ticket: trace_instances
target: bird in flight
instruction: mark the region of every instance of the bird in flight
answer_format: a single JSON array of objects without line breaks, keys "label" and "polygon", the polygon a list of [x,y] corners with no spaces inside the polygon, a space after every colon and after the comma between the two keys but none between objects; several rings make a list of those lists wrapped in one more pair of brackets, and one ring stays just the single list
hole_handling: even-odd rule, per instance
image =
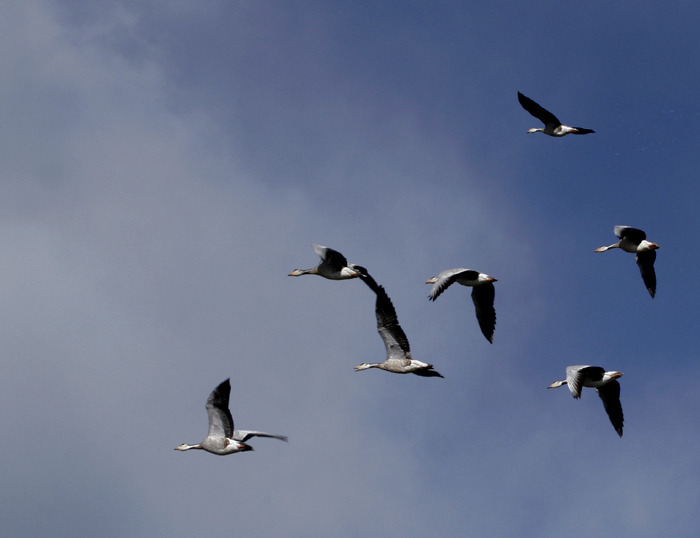
[{"label": "bird in flight", "polygon": [[654,298],[656,291],[656,276],[654,266],[656,258],[656,250],[660,247],[655,243],[649,242],[646,238],[646,234],[641,230],[627,226],[618,225],[614,227],[614,233],[621,240],[609,246],[602,246],[596,249],[595,252],[603,252],[615,248],[619,248],[627,252],[636,254],[635,260],[640,270],[643,281],[651,297]]},{"label": "bird in flight", "polygon": [[498,279],[471,269],[461,268],[446,270],[426,281],[427,284],[433,284],[428,300],[435,301],[440,294],[455,282],[465,286],[472,287],[472,298],[476,311],[476,315],[481,331],[488,341],[493,343],[493,334],[495,329],[496,317],[494,306],[495,291],[493,283]]},{"label": "bird in flight", "polygon": [[556,388],[566,384],[574,398],[580,399],[582,387],[594,387],[603,402],[606,411],[613,426],[621,438],[622,436],[624,419],[620,399],[620,386],[617,379],[623,375],[620,371],[605,371],[602,367],[584,365],[566,367],[567,380],[556,381],[547,388]]},{"label": "bird in flight", "polygon": [[536,118],[544,123],[544,128],[531,128],[526,132],[530,133],[541,132],[550,136],[561,137],[570,134],[582,135],[596,132],[594,130],[564,125],[557,119],[555,115],[542,107],[531,99],[518,92],[518,99],[523,108]]},{"label": "bird in flight", "polygon": [[253,447],[245,443],[252,437],[266,437],[279,439],[286,442],[288,437],[256,431],[235,430],[232,416],[229,409],[229,399],[231,387],[229,378],[213,390],[207,400],[206,407],[208,415],[209,427],[208,434],[201,443],[194,445],[183,443],[174,450],[185,451],[192,449],[201,449],[217,455],[226,455],[238,452],[252,451]]}]

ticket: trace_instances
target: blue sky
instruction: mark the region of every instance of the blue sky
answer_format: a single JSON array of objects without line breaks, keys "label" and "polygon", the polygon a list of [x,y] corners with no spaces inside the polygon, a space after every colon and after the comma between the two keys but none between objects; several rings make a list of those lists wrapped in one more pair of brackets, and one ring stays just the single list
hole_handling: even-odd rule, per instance
[{"label": "blue sky", "polygon": [[[369,2],[128,1],[112,2],[30,0],[4,3],[0,29],[0,280],[3,377],[0,381],[0,425],[2,429],[0,521],[6,536],[186,537],[225,532],[239,536],[569,536],[697,536],[698,486],[697,279],[698,253],[688,246],[698,227],[698,90],[700,66],[699,8],[692,2],[561,3]],[[367,268],[388,291],[416,358],[434,364],[446,379],[426,379],[372,370],[355,374],[352,366],[385,358],[375,325],[373,293],[360,282],[287,277],[290,270],[316,265],[312,242],[330,246]],[[206,432],[205,400],[211,389],[231,376],[231,408],[237,427],[288,435],[289,444],[258,438],[255,451],[221,458],[206,453],[173,451],[181,442],[198,443]],[[492,346],[479,332],[468,289],[456,286],[430,304],[425,280],[451,267],[471,267],[495,276],[497,324]],[[592,388],[576,402],[566,389],[546,390],[572,364],[593,364],[621,372],[624,437],[618,438]],[[640,227],[658,244],[656,299],[648,297],[632,255],[618,251],[595,255],[594,248],[613,243],[616,223]],[[539,123],[519,106],[518,90],[552,111],[565,123],[595,129],[596,134],[558,139],[525,132]]]}]

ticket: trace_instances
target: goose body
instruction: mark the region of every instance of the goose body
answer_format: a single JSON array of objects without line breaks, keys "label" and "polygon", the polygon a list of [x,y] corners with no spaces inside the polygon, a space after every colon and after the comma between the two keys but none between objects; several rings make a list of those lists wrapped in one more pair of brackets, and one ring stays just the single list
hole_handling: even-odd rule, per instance
[{"label": "goose body", "polygon": [[234,453],[254,450],[251,446],[245,443],[254,436],[274,438],[287,442],[287,437],[258,431],[234,430],[234,423],[229,408],[230,382],[228,378],[213,390],[207,400],[206,407],[208,415],[209,425],[208,434],[201,443],[194,445],[184,443],[175,448],[175,450],[184,451],[192,449],[201,449],[217,455],[226,455]]},{"label": "goose body", "polygon": [[577,127],[573,127],[562,124],[555,115],[542,107],[531,99],[518,92],[518,99],[522,107],[534,117],[545,123],[543,128],[532,128],[527,131],[529,133],[541,132],[550,136],[557,137],[561,137],[570,134],[582,135],[596,132],[594,130]]},{"label": "goose body", "polygon": [[463,268],[446,270],[426,281],[427,284],[434,284],[429,295],[429,300],[435,301],[440,294],[448,288],[451,284],[456,283],[472,288],[472,299],[475,307],[476,315],[481,331],[488,341],[492,343],[496,320],[496,315],[494,307],[495,289],[493,284],[497,279],[474,270]]},{"label": "goose body", "polygon": [[619,248],[627,252],[636,254],[635,260],[640,270],[643,281],[651,297],[654,298],[656,290],[656,278],[654,266],[656,258],[656,250],[660,247],[655,243],[649,242],[646,238],[646,234],[641,230],[627,226],[618,225],[614,227],[614,233],[621,240],[616,243],[606,246],[602,246],[596,249],[595,252],[603,252],[615,248]]},{"label": "goose body", "polygon": [[307,274],[315,274],[331,280],[341,280],[359,277],[358,267],[353,264],[349,264],[344,256],[339,252],[324,246],[314,244],[312,246],[321,259],[321,261],[316,267],[309,269],[296,269],[287,276],[299,276]]},{"label": "goose body", "polygon": [[582,387],[590,387],[595,388],[602,401],[611,422],[620,437],[622,437],[624,419],[620,399],[620,386],[617,379],[623,375],[620,371],[606,371],[601,367],[586,365],[578,365],[566,367],[566,380],[555,381],[547,388],[556,388],[566,384],[574,398],[580,399]]},{"label": "goose body", "polygon": [[374,279],[362,268],[361,279],[377,294],[375,309],[377,324],[377,330],[385,345],[387,357],[383,363],[364,363],[355,367],[355,371],[360,371],[372,368],[379,368],[393,373],[404,374],[412,373],[424,377],[444,377],[433,369],[432,365],[412,358],[408,340],[398,321],[395,309],[383,286],[378,285]]}]

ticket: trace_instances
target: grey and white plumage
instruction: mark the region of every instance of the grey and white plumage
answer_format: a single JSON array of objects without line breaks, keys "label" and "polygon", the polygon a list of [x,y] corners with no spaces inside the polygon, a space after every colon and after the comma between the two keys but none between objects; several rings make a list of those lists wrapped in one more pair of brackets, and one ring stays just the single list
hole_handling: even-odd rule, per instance
[{"label": "grey and white plumage", "polygon": [[375,312],[377,320],[377,330],[384,343],[387,357],[383,363],[364,363],[355,367],[355,372],[371,368],[379,368],[390,372],[402,374],[412,373],[424,377],[444,377],[433,369],[433,365],[412,358],[408,340],[398,321],[395,309],[383,286],[377,284],[375,280],[368,274],[364,268],[361,268],[361,278],[376,294]]},{"label": "grey and white plumage", "polygon": [[656,250],[660,247],[655,243],[649,242],[644,231],[627,226],[618,225],[614,227],[614,233],[621,240],[611,245],[597,248],[594,252],[603,252],[615,248],[619,248],[627,252],[636,254],[635,260],[640,270],[642,278],[647,289],[652,298],[655,298],[656,286],[656,276],[654,266],[656,258]]},{"label": "grey and white plumage", "polygon": [[229,409],[229,400],[231,387],[229,378],[215,388],[211,393],[206,402],[209,424],[208,434],[202,442],[196,445],[191,445],[184,443],[174,449],[184,451],[192,449],[201,449],[217,455],[225,455],[240,452],[254,450],[251,446],[245,443],[252,437],[266,437],[279,439],[286,442],[288,437],[258,431],[234,430],[234,422]]},{"label": "grey and white plumage", "polygon": [[531,99],[518,92],[518,99],[522,107],[534,117],[538,119],[544,123],[544,128],[530,128],[527,133],[542,132],[548,135],[556,137],[561,137],[570,134],[582,135],[596,132],[594,130],[564,125],[550,112],[542,107]]},{"label": "grey and white plumage", "polygon": [[566,384],[574,398],[579,399],[581,395],[582,387],[591,387],[595,388],[603,403],[605,409],[613,426],[621,438],[622,438],[624,417],[620,401],[620,386],[617,379],[623,375],[620,371],[606,371],[601,367],[586,365],[575,365],[566,368],[566,380],[553,382],[548,388],[556,388]]},{"label": "grey and white plumage", "polygon": [[304,270],[300,269],[296,269],[287,276],[299,276],[307,274],[315,274],[331,280],[341,280],[359,277],[359,273],[356,265],[348,263],[346,258],[339,252],[324,246],[314,244],[312,246],[321,259],[321,262],[314,268]]},{"label": "grey and white plumage", "polygon": [[494,306],[495,290],[493,283],[496,279],[488,275],[474,270],[463,268],[444,270],[437,277],[433,277],[425,282],[433,285],[429,296],[429,300],[435,301],[439,295],[455,282],[462,285],[473,288],[471,296],[475,307],[476,315],[481,331],[488,341],[492,343],[496,320],[496,315]]}]

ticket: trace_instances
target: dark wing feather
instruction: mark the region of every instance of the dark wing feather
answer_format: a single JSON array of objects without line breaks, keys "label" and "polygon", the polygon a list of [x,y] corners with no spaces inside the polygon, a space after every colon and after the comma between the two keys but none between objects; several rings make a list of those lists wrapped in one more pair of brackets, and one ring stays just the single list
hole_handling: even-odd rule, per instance
[{"label": "dark wing feather", "polygon": [[639,244],[646,239],[646,235],[644,231],[627,226],[615,226],[614,231],[617,236],[621,239],[626,239],[635,244]]},{"label": "dark wing feather", "polygon": [[656,257],[656,250],[648,250],[650,251],[639,252],[635,258],[645,285],[652,298],[655,298],[656,284],[656,278],[654,264]]},{"label": "dark wing feather", "polygon": [[609,417],[612,424],[620,437],[622,437],[624,419],[620,399],[620,385],[617,380],[613,380],[596,389],[603,402],[605,410]]},{"label": "dark wing feather", "polygon": [[471,294],[475,307],[477,319],[481,330],[483,334],[489,342],[493,343],[493,334],[495,329],[496,319],[496,315],[494,307],[495,288],[492,282],[487,282],[474,287]]},{"label": "dark wing feather", "polygon": [[416,370],[413,371],[414,374],[422,377],[439,377],[443,378],[445,377],[438,372],[432,369],[434,367],[430,366],[429,368],[424,368]]},{"label": "dark wing feather", "polygon": [[383,286],[379,285],[363,267],[360,276],[361,280],[376,293],[377,297],[376,299],[375,312],[377,320],[377,330],[385,345],[388,357],[396,354],[391,351],[397,347],[402,350],[404,354],[410,353],[410,347],[406,336],[398,321],[395,309]]},{"label": "dark wing feather", "polygon": [[233,435],[234,427],[233,419],[229,409],[229,399],[231,386],[229,378],[214,389],[207,400],[206,407],[209,419],[209,426],[208,437],[224,437],[229,438]]},{"label": "dark wing feather", "polygon": [[579,369],[580,372],[584,377],[586,381],[594,382],[602,380],[604,376],[605,372],[604,368],[596,366],[587,366]]},{"label": "dark wing feather", "polygon": [[582,135],[586,134],[595,133],[595,131],[591,129],[582,128],[578,127],[573,128],[577,130],[576,131],[572,131],[571,134]]},{"label": "dark wing feather", "polygon": [[334,270],[339,271],[348,265],[347,259],[339,252],[325,246],[324,254],[320,256],[324,262]]},{"label": "dark wing feather", "polygon": [[392,348],[397,346],[406,354],[410,353],[410,348],[408,340],[398,321],[395,309],[390,299],[382,286],[378,285],[375,291],[377,295],[375,311],[377,319],[377,329],[385,344],[388,356],[392,356]]},{"label": "dark wing feather", "polygon": [[518,92],[518,99],[522,107],[532,115],[541,121],[546,125],[552,125],[556,126],[561,125],[561,122],[557,119],[555,115],[545,109],[529,98]]},{"label": "dark wing feather", "polygon": [[365,268],[359,266],[355,266],[355,268],[360,274],[361,279],[370,289],[376,293],[380,293],[378,291],[380,287],[377,283],[373,278],[367,271]]}]

